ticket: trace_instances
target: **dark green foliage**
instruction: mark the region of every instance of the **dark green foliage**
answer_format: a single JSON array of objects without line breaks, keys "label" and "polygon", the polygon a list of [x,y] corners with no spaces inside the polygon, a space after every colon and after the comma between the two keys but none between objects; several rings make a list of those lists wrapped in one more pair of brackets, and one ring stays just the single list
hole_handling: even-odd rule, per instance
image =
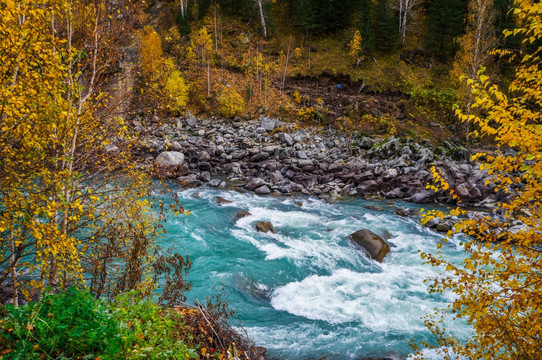
[{"label": "dark green foliage", "polygon": [[115,302],[96,300],[87,292],[71,288],[67,292],[54,295],[46,295],[39,301],[17,308],[7,305],[0,321],[0,350],[5,352],[2,359],[85,359],[134,359],[138,358],[155,359],[172,359],[183,360],[196,357],[196,352],[192,349],[188,349],[178,336],[178,330],[183,324],[151,301],[142,299],[135,291],[115,298]]},{"label": "dark green foliage", "polygon": [[64,294],[50,295],[45,295],[42,300],[19,308],[7,307],[8,313],[0,325],[0,343],[12,350],[4,359],[39,359],[42,354],[48,358],[76,358],[91,354],[105,358],[110,358],[121,351],[121,334],[119,325],[104,302],[95,300],[89,293],[78,291],[72,288]]},{"label": "dark green foliage", "polygon": [[358,28],[360,31],[362,38],[362,44],[363,48],[366,53],[372,53],[375,49],[375,43],[374,38],[372,16],[373,6],[373,2],[370,0],[359,0],[359,21]]},{"label": "dark green foliage", "polygon": [[198,19],[200,20],[204,18],[207,14],[211,5],[211,0],[198,0]]},{"label": "dark green foliage", "polygon": [[386,0],[377,0],[375,4],[375,8],[373,20],[374,22],[374,37],[376,49],[381,52],[389,52],[395,50],[399,43],[398,20],[396,14],[390,10]]},{"label": "dark green foliage", "polygon": [[352,13],[356,2],[352,0],[299,0],[297,8],[297,24],[315,34],[327,34],[335,32],[349,26],[351,22]]},{"label": "dark green foliage", "polygon": [[220,0],[219,3],[222,12],[228,15],[240,18],[242,21],[246,22],[250,20],[254,17],[252,20],[256,21],[257,11],[257,3],[253,0]]},{"label": "dark green foliage", "polygon": [[427,7],[428,22],[427,27],[426,44],[427,50],[444,59],[453,57],[458,49],[458,45],[454,40],[464,32],[464,19],[467,8],[467,1],[463,0],[430,0]]}]

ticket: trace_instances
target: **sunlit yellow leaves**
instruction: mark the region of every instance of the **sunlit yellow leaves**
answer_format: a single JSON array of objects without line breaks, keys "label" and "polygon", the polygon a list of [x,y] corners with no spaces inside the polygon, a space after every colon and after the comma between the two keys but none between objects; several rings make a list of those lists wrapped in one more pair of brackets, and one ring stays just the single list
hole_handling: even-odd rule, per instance
[{"label": "sunlit yellow leaves", "polygon": [[[479,359],[532,359],[540,357],[542,333],[542,288],[540,284],[542,280],[542,222],[540,218],[542,207],[542,139],[540,132],[542,117],[542,70],[540,66],[541,47],[517,55],[520,61],[516,63],[515,76],[507,89],[501,89],[495,85],[481,72],[471,83],[476,107],[483,110],[484,116],[469,116],[456,109],[457,116],[463,121],[471,121],[479,127],[482,134],[494,134],[501,151],[475,155],[474,160],[483,161],[482,167],[492,177],[485,182],[502,194],[514,195],[509,202],[497,204],[499,216],[481,215],[461,220],[456,226],[458,231],[469,236],[463,244],[468,255],[461,267],[455,267],[439,255],[421,254],[427,262],[442,267],[455,277],[444,276],[434,281],[431,287],[432,291],[452,291],[457,297],[448,308],[459,317],[466,318],[475,330],[472,338],[462,341],[448,335],[443,327],[437,327],[436,322],[426,322],[437,336],[439,344],[466,358]],[[505,36],[526,36],[524,41],[530,43],[542,39],[542,4],[524,0],[517,0],[515,11],[519,28],[505,31]],[[436,176],[433,187],[443,188],[441,179]],[[504,156],[503,151],[513,148],[513,155]],[[497,51],[500,56],[510,56],[511,52]],[[466,215],[457,209],[452,215]]]}]

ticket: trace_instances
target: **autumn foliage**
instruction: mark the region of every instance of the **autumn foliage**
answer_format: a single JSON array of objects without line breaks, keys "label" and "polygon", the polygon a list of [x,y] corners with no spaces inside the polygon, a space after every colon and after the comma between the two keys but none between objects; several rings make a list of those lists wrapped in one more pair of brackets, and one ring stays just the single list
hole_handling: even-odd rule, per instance
[{"label": "autumn foliage", "polygon": [[[111,297],[131,289],[137,289],[147,294],[152,293],[155,284],[150,273],[155,256],[154,239],[161,230],[162,215],[157,212],[150,193],[153,186],[149,176],[137,170],[130,154],[137,138],[127,127],[123,118],[115,116],[115,108],[104,89],[114,73],[115,51],[106,52],[104,46],[122,46],[116,32],[112,32],[111,12],[117,13],[116,9],[107,7],[104,1],[39,0],[30,2],[9,0],[0,6],[0,148],[2,153],[0,167],[0,283],[11,280],[15,305],[21,292],[27,297],[35,297],[45,289],[61,290],[73,285],[86,285],[95,296]],[[127,4],[118,2],[121,10],[130,9]]]},{"label": "autumn foliage", "polygon": [[[436,336],[440,347],[438,351],[442,358],[453,359],[458,355],[471,359],[540,359],[542,343],[542,222],[540,217],[542,200],[542,75],[541,64],[542,49],[539,45],[542,38],[542,7],[541,3],[525,0],[517,0],[513,11],[518,23],[515,29],[505,31],[505,36],[515,36],[521,39],[522,49],[518,54],[500,50],[496,54],[515,64],[515,77],[505,88],[492,83],[481,69],[475,79],[467,80],[473,95],[472,107],[479,115],[469,114],[457,109],[457,115],[461,120],[476,125],[472,136],[489,136],[495,139],[499,147],[497,151],[480,153],[475,156],[481,163],[481,167],[490,174],[496,191],[511,195],[510,201],[499,203],[496,215],[483,215],[467,218],[456,225],[455,232],[467,236],[463,245],[468,255],[462,264],[451,263],[438,254],[421,254],[427,261],[446,270],[446,275],[434,280],[431,290],[439,292],[451,290],[457,296],[448,309],[456,317],[465,318],[475,331],[469,339],[458,339],[451,334],[434,318],[428,319],[426,323]],[[447,188],[446,182],[436,173],[437,188]],[[456,215],[467,215],[459,208],[452,212]],[[434,212],[427,216],[439,215]]]}]

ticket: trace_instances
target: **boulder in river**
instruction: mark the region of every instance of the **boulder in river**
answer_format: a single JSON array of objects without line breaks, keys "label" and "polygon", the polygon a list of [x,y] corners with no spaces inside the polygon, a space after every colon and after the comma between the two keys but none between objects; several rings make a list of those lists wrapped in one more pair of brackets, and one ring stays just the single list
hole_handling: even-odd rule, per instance
[{"label": "boulder in river", "polygon": [[255,226],[258,231],[266,233],[269,232],[275,233],[275,230],[273,226],[270,222],[265,221],[261,221],[261,222],[256,223]]},{"label": "boulder in river", "polygon": [[251,216],[251,213],[247,211],[242,211],[242,210],[238,212],[237,211],[236,218],[237,219],[239,219],[244,217]]},{"label": "boulder in river", "polygon": [[369,256],[376,261],[381,262],[384,258],[390,251],[390,247],[388,243],[383,239],[379,236],[371,231],[366,229],[362,229],[350,235],[349,234],[349,239],[364,249]]},{"label": "boulder in river", "polygon": [[226,199],[220,196],[217,196],[216,199],[216,201],[219,206],[225,204],[229,204],[233,202],[231,201]]}]

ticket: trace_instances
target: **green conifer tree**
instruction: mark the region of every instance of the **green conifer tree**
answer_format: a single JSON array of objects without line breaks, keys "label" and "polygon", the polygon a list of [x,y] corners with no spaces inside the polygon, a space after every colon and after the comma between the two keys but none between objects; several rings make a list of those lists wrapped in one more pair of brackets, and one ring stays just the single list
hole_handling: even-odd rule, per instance
[{"label": "green conifer tree", "polygon": [[398,20],[396,15],[391,12],[389,8],[386,0],[376,0],[375,4],[374,21],[373,27],[374,29],[374,37],[376,50],[383,53],[391,52],[397,48],[399,41],[399,33],[397,27]]},{"label": "green conifer tree", "polygon": [[426,46],[429,51],[438,56],[444,58],[448,58],[453,57],[458,49],[458,46],[454,39],[461,35],[464,30],[464,21],[467,5],[467,1],[463,0],[431,0],[428,4],[427,11],[428,19],[426,39]]}]

